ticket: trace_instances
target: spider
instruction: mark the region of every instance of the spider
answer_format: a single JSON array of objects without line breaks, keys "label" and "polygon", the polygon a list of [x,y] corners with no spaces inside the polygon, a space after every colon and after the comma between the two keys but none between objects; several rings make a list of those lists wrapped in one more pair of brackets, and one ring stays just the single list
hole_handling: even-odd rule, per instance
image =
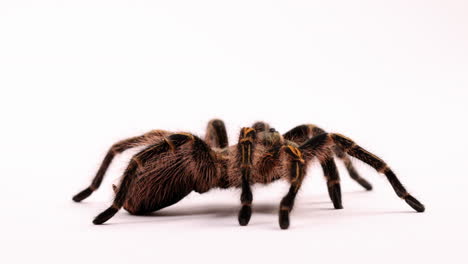
[{"label": "spider", "polygon": [[99,225],[109,220],[123,207],[131,214],[144,215],[175,204],[193,191],[204,193],[213,188],[241,188],[241,205],[238,216],[239,225],[246,226],[251,218],[253,197],[251,185],[257,183],[267,184],[280,179],[286,179],[290,184],[288,193],[282,198],[279,208],[279,224],[282,229],[287,229],[290,224],[289,215],[294,205],[295,198],[301,186],[308,166],[316,159],[320,164],[327,182],[328,192],[335,209],[342,209],[340,180],[334,158],[342,160],[351,178],[367,190],[372,190],[372,185],[359,175],[348,156],[352,156],[368,164],[387,177],[396,194],[417,212],[424,212],[425,206],[409,194],[394,173],[384,161],[341,134],[329,133],[314,125],[306,124],[298,126],[282,135],[264,122],[256,122],[250,127],[242,127],[237,145],[229,146],[224,122],[218,119],[209,121],[204,140],[190,133],[177,133],[161,130],[154,130],[139,136],[120,141],[114,144],[107,153],[90,186],[74,196],[72,200],[79,202],[91,195],[100,186],[107,169],[116,155],[130,148],[144,146],[146,147],[131,158],[118,187],[114,185],[115,197],[111,206],[96,217],[92,223]]}]

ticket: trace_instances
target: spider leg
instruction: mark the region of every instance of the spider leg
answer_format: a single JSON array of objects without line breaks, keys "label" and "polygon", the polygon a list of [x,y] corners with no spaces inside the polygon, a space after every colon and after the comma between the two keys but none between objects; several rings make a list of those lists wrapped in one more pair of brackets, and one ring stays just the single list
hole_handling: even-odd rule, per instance
[{"label": "spider leg", "polygon": [[228,146],[228,139],[225,125],[223,121],[219,119],[214,119],[208,122],[205,137],[205,141],[210,147],[224,148]]},{"label": "spider leg", "polygon": [[333,155],[330,150],[327,154],[327,158],[323,160],[319,160],[324,173],[324,175],[327,181],[327,185],[329,196],[333,203],[335,209],[343,209],[342,201],[340,181],[339,174],[335,162],[333,158]]},{"label": "spider leg", "polygon": [[[329,158],[320,161],[324,176],[327,181],[327,189],[331,200],[335,209],[343,209],[342,202],[341,189],[339,173],[336,166],[333,156],[333,152],[329,152]],[[287,140],[292,141],[300,145],[306,141],[311,137],[316,135],[325,133],[325,131],[315,126],[311,125],[301,125],[292,129],[284,134],[283,137]]]},{"label": "spider leg", "polygon": [[[93,222],[95,224],[102,224],[108,220],[117,213],[127,199],[127,195],[132,184],[144,167],[146,163],[154,161],[162,154],[169,151],[174,151],[181,146],[189,142],[192,143],[193,150],[196,150],[197,146],[197,141],[201,141],[200,139],[193,136],[194,135],[180,133],[178,134],[173,134],[161,141],[148,147],[137,154],[133,157],[125,171],[118,189],[112,205],[96,217]],[[201,171],[207,172],[207,175],[202,175],[205,177],[209,177],[213,178],[213,173],[207,171],[207,168],[198,168],[198,173]]]},{"label": "spider leg", "polygon": [[[332,158],[320,161],[327,183],[329,195],[336,209],[342,209],[341,192],[339,174],[332,156]],[[302,144],[312,137],[326,133],[324,130],[314,125],[307,124],[298,126],[285,133],[283,137],[300,145]],[[348,156],[339,146],[335,146],[329,154],[333,156],[333,153],[344,162],[346,168],[351,178],[357,182],[367,190],[372,190],[372,185],[359,175]]]},{"label": "spider leg", "polygon": [[336,146],[340,147],[345,153],[358,159],[370,165],[379,172],[384,174],[392,186],[396,194],[407,202],[412,208],[418,212],[424,212],[425,208],[419,201],[409,194],[402,184],[398,179],[394,173],[385,162],[378,157],[359,146],[350,139],[342,135],[333,133],[326,133],[314,137],[308,140],[299,147],[303,154],[305,160],[310,161],[313,157],[317,157],[320,159],[327,159],[329,154],[327,150]]},{"label": "spider leg", "polygon": [[282,199],[280,203],[279,216],[279,224],[282,229],[287,229],[290,223],[289,218],[290,211],[293,209],[295,199],[298,192],[302,184],[304,178],[305,172],[305,162],[302,156],[301,152],[298,148],[291,146],[287,146],[283,148],[288,155],[289,153],[289,168],[290,172],[289,175],[289,180],[291,184],[288,192]]},{"label": "spider leg", "polygon": [[334,147],[336,148],[333,148],[336,155],[336,156],[342,160],[351,178],[354,180],[367,190],[369,191],[372,190],[372,186],[368,181],[361,177],[357,171],[356,170],[351,160],[347,154],[340,148],[338,147]]},{"label": "spider leg", "polygon": [[132,148],[151,144],[155,142],[165,136],[169,134],[169,132],[161,130],[153,130],[140,136],[130,138],[120,141],[116,143],[109,149],[102,162],[98,170],[89,187],[88,187],[74,196],[73,199],[75,202],[79,202],[85,199],[90,196],[93,192],[99,188],[103,180],[105,174],[112,161],[116,155],[121,153],[128,149]]},{"label": "spider leg", "polygon": [[243,226],[247,225],[251,217],[252,209],[251,209],[253,197],[250,185],[251,179],[252,162],[254,147],[255,147],[254,142],[256,135],[255,129],[251,128],[243,127],[241,131],[239,138],[238,149],[238,163],[240,166],[242,176],[241,193],[241,202],[242,206],[239,212],[238,219],[240,225]]},{"label": "spider leg", "polygon": [[[314,125],[309,124],[307,125],[301,125],[294,128],[287,132],[283,136],[284,138],[295,142],[300,145],[309,139],[315,136],[326,133],[326,131]],[[368,181],[361,177],[354,167],[349,157],[339,146],[334,146],[333,151],[338,158],[342,160],[351,178],[357,182],[363,187],[367,190],[372,190],[372,185]]]},{"label": "spider leg", "polygon": [[262,121],[258,121],[256,122],[252,125],[252,129],[253,128],[258,132],[259,132],[263,131],[268,130],[270,129],[270,125],[269,124]]}]

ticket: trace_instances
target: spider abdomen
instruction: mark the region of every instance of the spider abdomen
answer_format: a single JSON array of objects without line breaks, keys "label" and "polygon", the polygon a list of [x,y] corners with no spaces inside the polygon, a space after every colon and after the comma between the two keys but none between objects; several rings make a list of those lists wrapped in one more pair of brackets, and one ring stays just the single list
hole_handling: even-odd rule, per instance
[{"label": "spider abdomen", "polygon": [[[167,155],[161,159],[166,162],[158,164],[165,164],[162,166],[157,166],[153,163],[144,166],[137,177],[135,182],[129,191],[128,198],[125,202],[123,207],[132,214],[147,214],[161,209],[171,205],[179,201],[189,194],[190,192],[194,190],[193,177],[187,170],[183,159],[176,159]],[[151,168],[151,165],[156,167]]]},{"label": "spider abdomen", "polygon": [[179,146],[174,145],[172,150],[154,155],[147,155],[144,160],[140,160],[135,182],[132,186],[129,191],[128,197],[123,206],[128,211],[133,214],[147,214],[151,212],[156,211],[176,203],[193,191],[201,193],[205,192],[212,188],[218,180],[218,175],[214,159],[211,154],[209,149],[204,142],[194,136],[191,143]]}]

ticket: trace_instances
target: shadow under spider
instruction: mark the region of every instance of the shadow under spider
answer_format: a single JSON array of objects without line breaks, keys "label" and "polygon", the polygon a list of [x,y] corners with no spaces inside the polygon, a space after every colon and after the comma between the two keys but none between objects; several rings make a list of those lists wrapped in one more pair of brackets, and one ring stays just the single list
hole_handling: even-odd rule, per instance
[{"label": "shadow under spider", "polygon": [[[239,205],[235,204],[206,204],[204,205],[190,205],[178,206],[176,205],[161,209],[162,210],[143,215],[137,215],[141,217],[170,217],[187,216],[208,215],[212,215],[216,217],[225,217],[238,215]],[[335,211],[331,201],[327,200],[326,196],[322,197],[318,200],[316,196],[311,197],[309,196],[302,196],[299,207],[304,207],[306,211],[313,211],[320,210]],[[278,214],[278,204],[274,203],[254,203],[252,207],[253,214],[257,213],[260,214]],[[358,190],[346,192],[347,195],[361,195],[369,192],[365,190]],[[404,213],[410,211],[400,211],[396,212],[375,212],[375,214],[396,213]],[[315,207],[311,208],[310,205],[326,205],[326,207]],[[342,211],[341,209],[336,211]],[[369,214],[373,214],[370,211]]]},{"label": "shadow under spider", "polygon": [[[174,206],[168,207],[146,215],[131,216],[134,217],[148,218],[159,217],[165,218],[168,217],[173,217],[170,221],[179,220],[185,220],[189,216],[197,218],[202,218],[208,215],[213,217],[222,218],[234,218],[238,215],[239,205],[235,204],[206,204],[204,205],[194,205]],[[295,213],[294,217],[309,218],[316,218],[329,217],[328,215],[316,214],[317,211],[334,211],[344,213],[343,217],[364,216],[373,216],[393,214],[417,213],[410,210],[406,211],[352,211],[337,210],[333,208],[331,201],[327,201],[326,198],[321,199],[318,201],[311,201],[310,197],[303,197],[302,199],[300,212]],[[252,206],[253,214],[263,214],[274,215],[278,214],[278,204],[274,203],[257,203]],[[352,191],[347,194],[355,195],[367,193],[367,191]],[[312,205],[330,205],[326,207],[309,206]],[[121,222],[118,224],[126,224],[135,223],[137,222]],[[140,224],[141,221],[136,221]],[[317,199],[316,195],[314,198]],[[146,222],[150,221],[142,221]]]},{"label": "shadow under spider", "polygon": [[[237,215],[239,209],[239,205],[231,205],[220,204],[216,205],[191,206],[190,208],[171,208],[163,209],[144,216],[153,217],[174,217],[183,216],[206,215],[212,215],[216,217],[228,217]],[[262,214],[277,214],[278,205],[274,204],[258,204],[252,207],[253,214],[257,213]]]}]

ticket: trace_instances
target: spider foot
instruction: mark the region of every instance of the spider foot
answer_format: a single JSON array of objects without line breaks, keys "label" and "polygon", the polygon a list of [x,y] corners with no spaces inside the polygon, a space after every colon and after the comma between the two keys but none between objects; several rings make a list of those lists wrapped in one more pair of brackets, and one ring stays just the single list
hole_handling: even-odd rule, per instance
[{"label": "spider foot", "polygon": [[244,204],[239,212],[238,220],[240,225],[242,226],[246,226],[248,224],[251,217],[252,209],[251,211],[251,206],[245,205]]},{"label": "spider foot", "polygon": [[359,178],[355,180],[364,188],[368,191],[372,190],[373,188],[371,184],[366,180],[362,178]]},{"label": "spider foot", "polygon": [[329,194],[332,201],[335,209],[343,209],[342,202],[340,185],[336,184],[330,187],[329,188]]},{"label": "spider foot", "polygon": [[72,197],[73,201],[78,202],[80,202],[85,199],[91,195],[93,191],[91,191],[93,190],[89,187]]},{"label": "spider foot", "polygon": [[94,224],[98,225],[102,224],[107,221],[111,218],[117,213],[118,209],[117,209],[113,207],[110,207],[104,211],[97,216],[93,221]]},{"label": "spider foot", "polygon": [[404,198],[408,205],[409,205],[415,210],[418,212],[424,212],[425,210],[425,206],[412,196],[410,195],[408,195]]},{"label": "spider foot", "polygon": [[289,216],[289,210],[280,210],[279,215],[279,222],[280,228],[284,230],[284,229],[288,229],[289,225],[290,225]]}]

